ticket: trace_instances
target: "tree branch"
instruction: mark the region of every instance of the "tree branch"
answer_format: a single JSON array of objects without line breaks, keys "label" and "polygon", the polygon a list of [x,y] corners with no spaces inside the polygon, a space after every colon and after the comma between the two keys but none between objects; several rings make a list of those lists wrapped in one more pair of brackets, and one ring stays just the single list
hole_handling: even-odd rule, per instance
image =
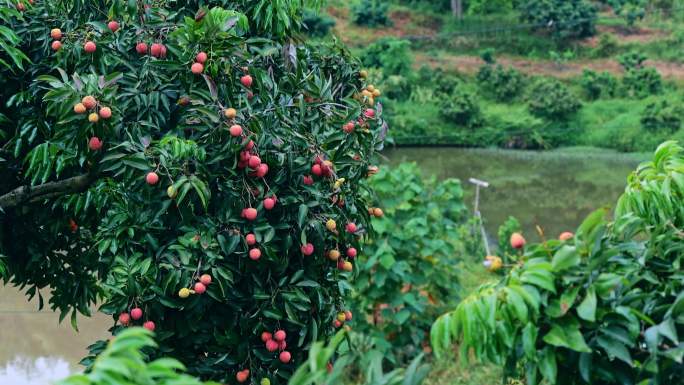
[{"label": "tree branch", "polygon": [[0,196],[0,209],[5,209],[15,207],[27,202],[35,202],[44,199],[50,198],[69,193],[76,193],[85,191],[96,178],[93,174],[85,174],[58,181],[50,182],[36,186],[21,186],[5,194]]}]

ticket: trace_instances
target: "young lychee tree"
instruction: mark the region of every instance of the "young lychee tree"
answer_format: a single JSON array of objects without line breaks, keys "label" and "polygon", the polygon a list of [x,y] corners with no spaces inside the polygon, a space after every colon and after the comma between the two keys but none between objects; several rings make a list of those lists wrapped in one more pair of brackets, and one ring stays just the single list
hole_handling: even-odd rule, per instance
[{"label": "young lychee tree", "polygon": [[[377,170],[371,163],[386,131],[375,95],[364,96],[364,73],[347,51],[336,43],[313,46],[297,39],[304,0],[176,1],[91,0],[87,1],[2,0],[3,50],[0,54],[0,84],[4,98],[0,110],[0,255],[7,266],[5,280],[41,300],[49,293],[49,306],[75,322],[78,312],[89,316],[91,304],[114,318],[113,334],[133,324],[155,330],[160,354],[179,358],[194,375],[229,383],[268,380],[281,384],[304,359],[309,343],[329,336],[346,309],[344,303],[354,271],[353,260],[368,229],[368,204],[363,201],[364,179]],[[103,340],[90,347],[94,355],[104,350]]]},{"label": "young lychee tree", "polygon": [[684,225],[684,148],[675,142],[665,142],[656,149],[651,161],[643,163],[629,177],[625,192],[617,202],[613,221],[606,220],[608,209],[598,210],[587,217],[574,234],[567,232],[541,243],[527,244],[521,234],[513,233],[510,238],[511,247],[518,253],[504,266],[498,266],[504,276],[500,281],[485,284],[462,301],[455,310],[438,317],[431,330],[431,342],[437,357],[448,351],[457,343],[462,360],[477,359],[503,365],[505,376],[524,380],[528,384],[586,385],[590,384],[613,385],[633,384],[648,385],[684,384],[684,254],[682,250],[682,229]]}]

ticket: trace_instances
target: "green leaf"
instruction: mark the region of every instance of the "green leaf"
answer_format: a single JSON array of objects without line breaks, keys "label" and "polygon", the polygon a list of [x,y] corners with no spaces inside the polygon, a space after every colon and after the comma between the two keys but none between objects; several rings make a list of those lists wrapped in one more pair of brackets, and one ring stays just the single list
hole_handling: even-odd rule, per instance
[{"label": "green leaf", "polygon": [[528,283],[555,293],[556,289],[554,283],[555,276],[551,272],[541,269],[536,269],[532,270],[527,270],[522,273],[520,279],[523,283]]},{"label": "green leaf", "polygon": [[537,326],[532,323],[528,323],[523,330],[522,336],[523,348],[525,354],[528,359],[534,359],[537,353],[536,342],[538,334],[538,330]]},{"label": "green leaf", "polygon": [[298,215],[298,226],[301,228],[303,225],[305,220],[308,213],[308,207],[306,204],[302,204],[299,206]]},{"label": "green leaf", "polygon": [[605,352],[612,358],[614,357],[619,359],[623,361],[633,367],[632,359],[630,354],[627,348],[621,343],[609,337],[605,336],[598,336],[597,341],[598,345],[602,347]]},{"label": "green leaf", "polygon": [[586,295],[584,299],[577,308],[577,313],[579,317],[583,319],[591,322],[595,322],[596,311],[597,305],[597,299],[594,287],[592,286],[587,289]]},{"label": "green leaf", "polygon": [[579,254],[574,246],[567,245],[563,245],[554,255],[551,262],[553,271],[558,272],[579,265],[580,261],[580,258]]},{"label": "green leaf", "polygon": [[556,356],[553,348],[549,347],[545,347],[539,354],[539,358],[538,363],[540,372],[545,379],[551,384],[555,384],[557,381],[557,367]]},{"label": "green leaf", "polygon": [[578,352],[586,352],[590,354],[591,350],[586,343],[579,329],[579,324],[575,318],[560,320],[551,324],[551,329],[543,338],[544,342],[557,347],[563,347],[574,350]]}]

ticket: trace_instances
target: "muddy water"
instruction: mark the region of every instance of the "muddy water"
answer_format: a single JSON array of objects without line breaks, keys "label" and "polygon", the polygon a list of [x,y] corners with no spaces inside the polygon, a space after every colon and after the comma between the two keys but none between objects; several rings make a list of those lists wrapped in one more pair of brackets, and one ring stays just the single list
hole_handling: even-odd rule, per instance
[{"label": "muddy water", "polygon": [[514,216],[521,222],[525,235],[532,240],[538,240],[536,225],[540,226],[548,237],[554,237],[564,231],[573,231],[589,213],[605,205],[612,206],[623,191],[628,174],[642,161],[648,158],[648,154],[622,154],[596,149],[578,148],[544,152],[486,149],[431,148],[398,148],[384,152],[389,164],[404,162],[416,162],[425,175],[434,175],[438,178],[457,178],[462,181],[468,205],[472,207],[474,188],[467,180],[472,177],[490,182],[490,187],[481,192],[480,207],[489,237],[496,236],[498,227],[510,216]]},{"label": "muddy water", "polygon": [[0,385],[47,385],[58,379],[62,379],[70,373],[79,370],[78,361],[86,355],[86,347],[96,340],[108,337],[107,330],[112,322],[110,318],[101,314],[95,314],[92,318],[78,317],[79,332],[73,330],[68,318],[61,324],[58,323],[59,315],[48,310],[39,311],[37,298],[28,303],[27,297],[14,287],[0,285]]}]

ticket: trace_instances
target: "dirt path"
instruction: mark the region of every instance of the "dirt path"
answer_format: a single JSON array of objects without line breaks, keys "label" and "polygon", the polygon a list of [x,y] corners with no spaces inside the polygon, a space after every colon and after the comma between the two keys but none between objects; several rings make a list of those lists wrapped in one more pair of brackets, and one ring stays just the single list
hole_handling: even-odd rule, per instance
[{"label": "dirt path", "polygon": [[[392,26],[378,29],[361,27],[351,24],[348,8],[329,7],[327,10],[336,21],[336,32],[346,44],[354,46],[364,46],[382,37],[436,36],[441,27],[440,21],[426,16],[405,11],[394,11],[389,14]],[[600,72],[607,71],[617,76],[624,74],[622,68],[615,59],[575,60],[562,64],[547,60],[534,60],[518,57],[497,56],[497,61],[505,66],[511,66],[526,74],[550,76],[560,78],[571,78],[582,74],[584,68]],[[598,33],[594,37],[586,39],[580,43],[589,46],[596,46],[601,34],[611,34],[617,38],[618,44],[645,43],[669,37],[669,32],[651,28],[639,27],[628,29],[622,27],[598,25]],[[445,54],[435,57],[420,51],[414,51],[415,57],[414,61],[417,67],[426,64],[432,67],[441,67],[447,70],[455,70],[470,74],[475,73],[484,63],[479,57]],[[684,64],[664,61],[648,60],[646,65],[655,67],[666,80],[684,80]]]},{"label": "dirt path", "polygon": [[[509,57],[497,57],[497,62],[505,66],[511,66],[529,75],[541,75],[562,78],[569,78],[581,75],[585,68],[599,72],[607,71],[618,76],[623,74],[622,68],[616,60],[608,59],[573,61],[561,65],[552,61],[544,60],[532,60]],[[484,63],[478,56],[452,56],[432,57],[424,53],[416,53],[415,62],[420,65],[426,64],[432,67],[440,67],[446,70],[457,70],[464,73],[471,74],[476,73]],[[648,60],[645,64],[656,68],[664,78],[674,80],[684,80],[684,64],[669,62]]]}]

